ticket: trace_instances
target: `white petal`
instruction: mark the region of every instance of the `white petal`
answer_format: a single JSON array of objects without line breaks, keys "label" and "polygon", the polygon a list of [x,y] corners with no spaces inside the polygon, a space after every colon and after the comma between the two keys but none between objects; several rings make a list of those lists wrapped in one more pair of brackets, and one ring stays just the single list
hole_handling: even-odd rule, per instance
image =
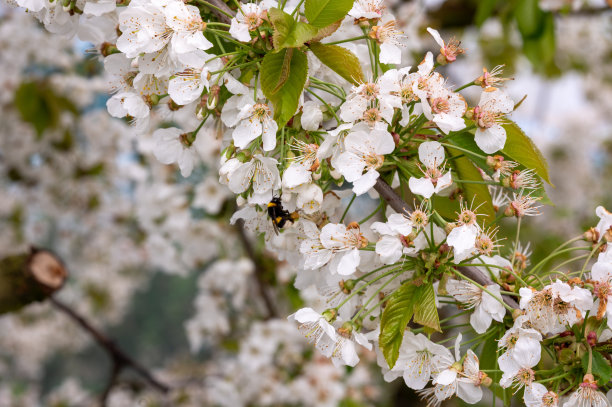
[{"label": "white petal", "polygon": [[353,182],[360,178],[363,172],[365,164],[358,156],[351,152],[346,151],[340,155],[336,161],[337,169],[345,178],[348,182]]},{"label": "white petal", "polygon": [[436,42],[440,47],[444,47],[445,45],[443,40],[440,35],[438,31],[430,27],[428,27],[427,30],[432,36]]},{"label": "white petal", "polygon": [[402,257],[403,246],[399,238],[393,236],[385,235],[377,242],[375,250],[377,254],[381,255],[381,261],[385,264],[392,264],[398,261]]},{"label": "white petal", "polygon": [[419,156],[419,160],[428,168],[436,168],[441,165],[444,160],[445,156],[444,149],[442,145],[438,142],[434,141],[427,142],[421,143],[418,149]]},{"label": "white petal", "polygon": [[374,169],[370,169],[369,171],[364,174],[359,178],[353,182],[353,192],[357,195],[361,195],[367,192],[372,188],[373,188],[376,182],[379,177],[379,173]]},{"label": "white petal", "polygon": [[451,369],[447,369],[443,371],[433,380],[433,384],[448,385],[452,383],[456,380],[457,376],[457,372],[455,370]]},{"label": "white petal", "polygon": [[411,192],[415,194],[420,195],[426,198],[430,198],[433,194],[435,189],[430,179],[424,177],[418,179],[410,176],[409,183],[409,188]]},{"label": "white petal", "polygon": [[248,25],[243,23],[239,23],[234,17],[231,21],[229,32],[231,36],[240,41],[245,42],[250,42],[251,38],[249,31]]},{"label": "white petal", "polygon": [[262,123],[263,131],[263,137],[262,135],[263,143],[263,151],[269,151],[273,150],[276,146],[276,135],[278,128],[277,122],[268,117],[264,119]]},{"label": "white petal", "polygon": [[380,53],[379,57],[381,63],[386,64],[401,64],[401,54],[402,56],[401,50],[398,46],[387,41],[380,45]]},{"label": "white petal", "polygon": [[457,385],[457,396],[467,403],[470,404],[474,404],[478,402],[482,399],[483,393],[481,387],[474,384],[470,382],[459,381]]},{"label": "white petal", "polygon": [[338,254],[337,254],[335,258],[339,258],[339,263],[338,261],[336,272],[341,275],[350,275],[355,273],[356,269],[360,263],[360,257],[358,249],[354,249]]},{"label": "white petal", "polygon": [[236,146],[240,148],[246,148],[249,144],[252,141],[258,137],[262,134],[262,125],[260,121],[256,120],[247,119],[243,119],[234,130],[232,134],[232,137]]},{"label": "white petal", "polygon": [[478,146],[481,150],[487,154],[491,154],[503,149],[506,141],[506,131],[500,124],[496,124],[491,127],[486,129],[478,128],[475,133],[475,141]]}]

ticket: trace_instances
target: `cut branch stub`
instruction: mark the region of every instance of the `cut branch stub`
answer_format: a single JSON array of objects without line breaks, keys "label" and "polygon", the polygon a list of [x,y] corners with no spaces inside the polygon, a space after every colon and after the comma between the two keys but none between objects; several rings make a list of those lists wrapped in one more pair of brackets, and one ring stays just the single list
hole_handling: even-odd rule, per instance
[{"label": "cut branch stub", "polygon": [[62,287],[68,275],[66,268],[58,257],[49,251],[40,249],[32,248],[30,253],[10,256],[0,259],[0,314],[16,311],[32,303],[45,300]]}]

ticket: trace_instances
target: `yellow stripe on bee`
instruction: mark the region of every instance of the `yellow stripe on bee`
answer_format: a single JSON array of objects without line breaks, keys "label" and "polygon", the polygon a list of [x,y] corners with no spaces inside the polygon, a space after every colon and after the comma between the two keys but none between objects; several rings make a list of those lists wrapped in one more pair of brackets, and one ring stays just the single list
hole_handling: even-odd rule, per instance
[{"label": "yellow stripe on bee", "polygon": [[271,203],[267,203],[269,204],[267,206],[269,207],[273,207],[277,205],[273,202],[269,202]]},{"label": "yellow stripe on bee", "polygon": [[280,216],[276,218],[275,221],[276,223],[280,223],[283,218]]}]

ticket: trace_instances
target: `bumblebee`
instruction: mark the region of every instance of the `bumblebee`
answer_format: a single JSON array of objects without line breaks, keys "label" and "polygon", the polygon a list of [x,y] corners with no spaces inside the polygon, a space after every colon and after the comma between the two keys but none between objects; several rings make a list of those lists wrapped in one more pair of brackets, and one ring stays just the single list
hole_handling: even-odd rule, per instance
[{"label": "bumblebee", "polygon": [[269,216],[273,224],[275,232],[278,234],[279,229],[281,229],[285,226],[287,222],[292,222],[296,220],[299,216],[296,212],[291,213],[283,208],[280,197],[275,197],[268,203],[267,208],[268,216]]}]

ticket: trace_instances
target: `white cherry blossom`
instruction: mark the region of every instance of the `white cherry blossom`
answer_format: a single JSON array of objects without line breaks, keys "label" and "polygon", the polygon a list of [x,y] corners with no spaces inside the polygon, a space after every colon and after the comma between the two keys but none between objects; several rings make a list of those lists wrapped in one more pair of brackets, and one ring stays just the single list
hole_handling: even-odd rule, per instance
[{"label": "white cherry blossom", "polygon": [[238,115],[238,123],[232,134],[235,145],[240,148],[246,148],[252,141],[261,136],[262,138],[264,151],[270,151],[274,149],[276,145],[276,135],[278,128],[276,121],[272,117],[272,112],[270,107],[264,103],[250,103],[244,105]]},{"label": "white cherry blossom", "polygon": [[499,341],[498,346],[507,350],[498,358],[499,365],[506,367],[506,370],[518,371],[521,367],[526,368],[530,368],[535,366],[539,363],[541,356],[541,347],[540,343],[542,336],[539,332],[532,328],[523,328],[524,324],[529,320],[525,315],[518,317],[515,321],[513,327],[509,329]]},{"label": "white cherry blossom", "polygon": [[599,238],[601,239],[610,229],[612,225],[612,214],[608,211],[602,206],[598,206],[596,209],[596,214],[600,219],[596,227],[599,232]]},{"label": "white cherry blossom", "polygon": [[174,102],[180,105],[185,105],[190,103],[199,99],[205,88],[209,90],[209,68],[205,62],[208,56],[206,53],[198,54],[196,52],[184,55],[181,59],[186,65],[182,71],[174,74],[169,81],[168,88],[168,93]]},{"label": "white cherry blossom", "polygon": [[419,159],[426,169],[420,168],[426,177],[420,178],[411,177],[409,180],[409,188],[415,194],[420,195],[426,198],[430,198],[434,193],[438,193],[452,184],[450,170],[443,174],[444,160],[445,156],[443,147],[439,142],[435,141],[421,143],[418,149]]},{"label": "white cherry blossom", "polygon": [[359,226],[356,224],[349,224],[348,227],[342,224],[336,224],[330,223],[321,228],[320,240],[323,246],[333,253],[329,266],[331,272],[343,275],[351,275],[355,272],[360,263],[360,254],[359,249],[365,247],[367,241],[361,233]]},{"label": "white cherry blossom", "polygon": [[387,123],[391,123],[393,117],[394,109],[401,107],[401,99],[398,95],[400,89],[397,80],[397,71],[393,69],[387,72],[378,78],[376,82],[366,82],[352,88],[350,93],[340,108],[339,116],[343,121],[353,123],[362,120],[372,127],[386,128],[386,124],[382,123],[383,118]]},{"label": "white cherry blossom", "polygon": [[348,15],[356,19],[375,19],[383,17],[383,12],[385,8],[384,4],[384,0],[356,0],[353,5],[352,9],[348,13]]},{"label": "white cherry blossom", "polygon": [[553,392],[548,390],[545,386],[539,383],[535,383],[535,382],[525,388],[524,396],[524,400],[527,407],[558,407],[559,398],[557,394]]},{"label": "white cherry blossom", "polygon": [[302,109],[302,114],[300,120],[301,125],[304,130],[313,131],[317,131],[319,128],[323,119],[323,113],[320,104],[314,101],[308,101],[303,104]]},{"label": "white cherry blossom", "polygon": [[187,5],[182,1],[171,1],[163,8],[167,26],[174,32],[171,38],[171,43],[172,51],[178,54],[182,54],[192,52],[198,50],[206,50],[214,46],[203,34],[204,25],[198,8],[192,5]]},{"label": "white cherry blossom", "polygon": [[567,400],[563,403],[563,407],[610,407],[612,403],[607,399],[605,394],[598,389],[597,383],[591,374],[584,375],[584,377],[577,390],[572,393]]},{"label": "white cherry blossom", "polygon": [[341,154],[336,162],[337,170],[344,176],[346,180],[353,183],[353,191],[358,195],[368,192],[374,185],[379,176],[377,169],[381,167],[384,162],[384,154],[390,154],[395,148],[395,144],[392,136],[387,131],[374,129],[370,132],[361,129],[355,130],[345,138],[345,145],[346,151]]},{"label": "white cherry blossom", "polygon": [[408,253],[406,236],[412,234],[413,226],[411,220],[404,215],[395,213],[390,215],[386,223],[378,222],[374,222],[370,227],[372,231],[376,232],[381,236],[376,245],[376,252],[380,257],[381,261],[385,264],[392,264],[398,261],[404,253]]},{"label": "white cherry blossom", "polygon": [[434,363],[437,369],[433,373],[434,380],[431,383],[435,385],[432,396],[440,402],[450,398],[455,394],[467,403],[474,404],[481,400],[483,393],[480,386],[482,377],[479,368],[479,362],[477,356],[469,349],[462,365],[460,362],[460,346],[462,335],[459,334],[455,343],[455,355],[454,359],[451,355],[438,355],[434,357]]},{"label": "white cherry blossom", "polygon": [[482,92],[478,106],[474,108],[473,118],[477,126],[475,134],[475,142],[482,151],[488,154],[491,154],[503,149],[506,141],[506,130],[501,126],[506,114],[511,112],[514,108],[514,103],[505,91],[496,88],[492,88]]},{"label": "white cherry blossom", "polygon": [[380,51],[379,58],[381,63],[388,64],[401,64],[402,50],[405,45],[407,39],[403,32],[398,29],[396,21],[391,18],[386,18],[377,25],[373,27],[370,36],[380,44]]},{"label": "white cherry blossom", "polygon": [[460,46],[460,42],[453,38],[447,43],[443,40],[438,31],[429,27],[428,26],[427,30],[432,36],[436,42],[440,47],[440,54],[442,58],[442,61],[438,60],[442,64],[446,63],[450,63],[455,61],[458,55],[459,55],[465,52]]},{"label": "white cherry blossom", "polygon": [[[493,320],[502,322],[506,312],[505,307],[497,300],[501,298],[500,287],[496,284],[485,285],[486,292],[478,287],[466,281],[452,279],[447,281],[446,290],[458,301],[462,303],[469,309],[474,309],[474,311],[470,316],[470,323],[477,333],[484,333],[489,327]],[[496,298],[493,297],[489,292],[493,294]]]},{"label": "white cherry blossom", "polygon": [[314,343],[316,347],[324,353],[328,352],[333,344],[336,340],[337,336],[335,328],[330,324],[328,318],[308,307],[299,310],[288,317],[288,321],[294,321],[298,323],[300,332],[305,336],[307,340]]},{"label": "white cherry blossom", "polygon": [[407,386],[416,390],[423,389],[429,381],[432,374],[435,370],[434,357],[444,355],[448,358],[452,357],[449,350],[445,347],[429,340],[422,334],[417,335],[407,330],[404,334],[397,361],[393,368],[389,370],[384,359],[380,361],[383,366],[384,380],[391,381],[401,376],[404,380]]},{"label": "white cherry blossom", "polygon": [[458,131],[465,128],[465,122],[463,118],[467,110],[467,104],[464,98],[459,93],[451,91],[441,84],[432,82],[429,86],[427,96],[429,97],[421,99],[422,103],[423,112],[428,119],[433,121],[443,133],[447,134],[451,131]]},{"label": "white cherry blossom", "polygon": [[272,199],[273,192],[279,189],[281,185],[280,176],[277,166],[277,160],[271,157],[266,157],[260,154],[255,154],[250,161],[238,164],[228,176],[229,181],[228,185],[231,191],[238,194],[247,191],[252,184],[253,193],[249,198],[249,203],[266,204]]},{"label": "white cherry blossom", "polygon": [[183,132],[180,128],[168,128],[166,129],[159,129],[154,132],[153,137],[156,142],[153,152],[156,158],[163,164],[167,164],[178,163],[182,176],[186,177],[190,175],[196,163],[199,159],[198,153],[193,145],[194,141],[192,134]]},{"label": "white cherry blossom", "polygon": [[262,24],[266,9],[263,4],[250,3],[245,4],[241,4],[240,8],[237,12],[235,17],[232,18],[230,26],[229,33],[236,39],[243,42],[247,42],[251,41],[251,37],[250,32],[255,30]]},{"label": "white cherry blossom", "polygon": [[144,119],[148,117],[150,112],[150,106],[143,100],[142,96],[132,91],[127,91],[115,94],[111,98],[107,100],[106,104],[109,114],[114,117],[120,118],[130,116],[136,119]]},{"label": "white cherry blossom", "polygon": [[[239,116],[241,109],[248,105],[253,104],[253,96],[255,92],[248,86],[233,77],[227,73],[224,77],[224,84],[227,89],[233,95],[224,103],[221,113],[221,121],[227,126],[231,128],[235,127],[241,119]],[[257,89],[257,99],[262,99],[264,96],[261,89]]]}]

